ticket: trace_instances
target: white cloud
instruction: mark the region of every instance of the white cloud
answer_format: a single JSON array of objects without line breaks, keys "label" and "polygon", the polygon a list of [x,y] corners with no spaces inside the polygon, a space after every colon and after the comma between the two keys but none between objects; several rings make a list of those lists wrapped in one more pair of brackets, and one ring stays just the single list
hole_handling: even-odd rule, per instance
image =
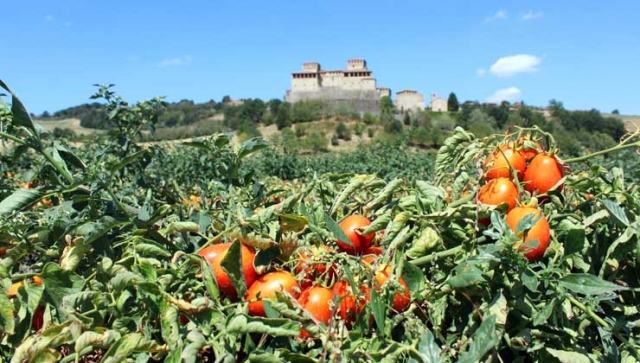
[{"label": "white cloud", "polygon": [[487,98],[486,102],[499,104],[503,101],[507,101],[512,102],[521,100],[521,94],[522,94],[521,90],[516,87],[508,87],[510,88],[501,89],[496,91]]},{"label": "white cloud", "polygon": [[486,70],[484,69],[477,69],[476,72],[479,77],[483,77],[486,73]]},{"label": "white cloud", "polygon": [[162,67],[178,66],[185,65],[191,63],[192,57],[193,56],[185,56],[183,57],[179,57],[166,59],[158,63],[158,67]]},{"label": "white cloud", "polygon": [[527,54],[520,54],[499,58],[490,68],[490,72],[499,77],[509,77],[521,73],[538,71],[539,70],[535,67],[541,63],[541,59],[535,56]]},{"label": "white cloud", "polygon": [[502,10],[498,10],[493,16],[486,17],[485,20],[486,21],[488,22],[498,20],[503,20],[507,19],[507,15],[506,11],[501,9]]},{"label": "white cloud", "polygon": [[53,15],[49,14],[45,15],[45,20],[48,21],[54,21],[55,19]]},{"label": "white cloud", "polygon": [[530,11],[522,16],[522,20],[529,20],[539,18],[543,16],[543,13],[539,11],[533,12],[535,11],[530,10]]}]

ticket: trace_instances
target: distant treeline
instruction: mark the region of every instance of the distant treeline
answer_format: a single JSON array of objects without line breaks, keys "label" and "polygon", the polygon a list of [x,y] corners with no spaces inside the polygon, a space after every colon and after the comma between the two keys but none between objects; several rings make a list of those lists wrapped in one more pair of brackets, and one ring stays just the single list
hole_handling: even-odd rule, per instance
[{"label": "distant treeline", "polygon": [[[323,101],[315,100],[301,101],[293,104],[277,99],[266,101],[259,99],[247,99],[233,102],[228,95],[219,102],[213,100],[203,103],[198,103],[188,100],[167,104],[160,112],[155,129],[173,130],[198,129],[191,126],[197,124],[202,130],[233,131],[248,137],[259,136],[258,125],[276,125],[280,131],[296,124],[335,116],[339,121],[356,120],[356,124],[348,127],[341,122],[330,142],[335,145],[339,139],[350,140],[351,134],[362,135],[365,131],[372,137],[377,125],[388,135],[402,136],[412,146],[431,148],[438,147],[454,126],[460,126],[480,137],[504,131],[515,126],[531,127],[536,125],[553,134],[565,153],[580,154],[584,148],[598,150],[615,145],[625,132],[624,122],[619,117],[605,117],[597,110],[567,111],[559,101],[551,100],[546,108],[533,107],[521,103],[511,104],[505,101],[498,105],[469,101],[462,103],[457,112],[422,112],[398,114],[388,96],[381,99],[378,115],[358,113],[350,104],[329,105]],[[46,113],[40,117],[59,119],[78,118],[82,126],[88,128],[109,129],[108,114],[104,105],[94,102],[61,110],[50,115]],[[215,123],[216,128],[201,128],[206,124],[215,124],[205,121],[215,115],[223,115],[223,121]],[[311,135],[321,139],[314,151],[326,150],[325,135]]]}]

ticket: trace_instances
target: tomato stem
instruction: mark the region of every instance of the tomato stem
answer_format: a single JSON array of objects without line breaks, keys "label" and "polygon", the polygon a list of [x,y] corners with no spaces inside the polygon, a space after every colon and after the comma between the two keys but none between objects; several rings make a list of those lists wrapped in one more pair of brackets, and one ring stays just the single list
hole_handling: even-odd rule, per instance
[{"label": "tomato stem", "polygon": [[584,161],[597,156],[603,155],[609,153],[618,151],[629,148],[636,147],[640,148],[640,141],[635,142],[627,144],[623,140],[623,142],[613,147],[606,149],[598,151],[585,155],[578,157],[563,160],[563,163],[572,163]]},{"label": "tomato stem", "polygon": [[610,325],[607,322],[597,315],[589,308],[583,304],[573,297],[572,296],[568,296],[569,301],[574,305],[584,312],[601,326],[606,329],[611,329]]},{"label": "tomato stem", "polygon": [[450,249],[438,252],[413,260],[409,261],[411,263],[417,266],[422,266],[427,264],[435,260],[442,258],[451,256],[456,254],[463,250],[463,246],[459,245]]}]

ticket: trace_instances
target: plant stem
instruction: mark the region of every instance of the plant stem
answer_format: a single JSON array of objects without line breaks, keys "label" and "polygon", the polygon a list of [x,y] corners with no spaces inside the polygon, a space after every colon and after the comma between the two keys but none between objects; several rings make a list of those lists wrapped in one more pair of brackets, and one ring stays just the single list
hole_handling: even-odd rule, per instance
[{"label": "plant stem", "polygon": [[0,132],[0,137],[2,137],[6,138],[23,145],[25,144],[25,141],[20,138],[4,132]]},{"label": "plant stem", "polygon": [[591,309],[586,306],[573,297],[572,296],[568,296],[569,301],[584,312],[601,326],[606,329],[611,329],[610,325],[600,317],[594,313]]},{"label": "plant stem", "polygon": [[73,176],[69,173],[69,171],[64,168],[59,162],[55,160],[51,154],[47,152],[44,148],[39,147],[37,149],[49,162],[66,180],[69,184],[73,184],[74,180]]},{"label": "plant stem", "polygon": [[622,150],[627,148],[636,147],[640,148],[640,140],[632,143],[626,144],[623,143],[610,148],[598,151],[579,157],[567,159],[563,160],[564,163],[572,163],[584,161],[596,156],[598,156],[617,151]]},{"label": "plant stem", "polygon": [[435,260],[442,258],[451,256],[456,254],[462,250],[464,246],[460,245],[450,249],[434,253],[414,260],[408,261],[417,266],[425,265]]}]

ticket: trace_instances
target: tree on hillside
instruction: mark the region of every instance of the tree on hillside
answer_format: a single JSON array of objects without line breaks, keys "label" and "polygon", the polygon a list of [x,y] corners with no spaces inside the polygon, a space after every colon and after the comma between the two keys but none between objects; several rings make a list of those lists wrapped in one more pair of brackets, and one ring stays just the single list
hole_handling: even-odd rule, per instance
[{"label": "tree on hillside", "polygon": [[273,98],[267,102],[267,106],[269,110],[269,112],[273,115],[277,115],[280,107],[282,105],[283,101],[279,99],[275,98]]},{"label": "tree on hillside", "polygon": [[232,101],[230,96],[228,95],[226,95],[223,97],[221,102],[224,104],[230,103]]},{"label": "tree on hillside", "polygon": [[619,115],[620,113],[618,109],[614,109],[611,113],[615,115]]},{"label": "tree on hillside", "polygon": [[451,92],[449,95],[447,103],[448,109],[448,111],[455,112],[457,112],[459,110],[460,106],[458,99],[454,92]]},{"label": "tree on hillside", "polygon": [[380,108],[381,118],[382,120],[386,120],[393,119],[394,107],[394,106],[393,102],[389,96],[384,96],[380,98],[379,106]]},{"label": "tree on hillside", "polygon": [[276,125],[279,131],[291,126],[292,122],[290,115],[291,109],[291,104],[287,102],[283,102],[278,109],[276,116]]}]

